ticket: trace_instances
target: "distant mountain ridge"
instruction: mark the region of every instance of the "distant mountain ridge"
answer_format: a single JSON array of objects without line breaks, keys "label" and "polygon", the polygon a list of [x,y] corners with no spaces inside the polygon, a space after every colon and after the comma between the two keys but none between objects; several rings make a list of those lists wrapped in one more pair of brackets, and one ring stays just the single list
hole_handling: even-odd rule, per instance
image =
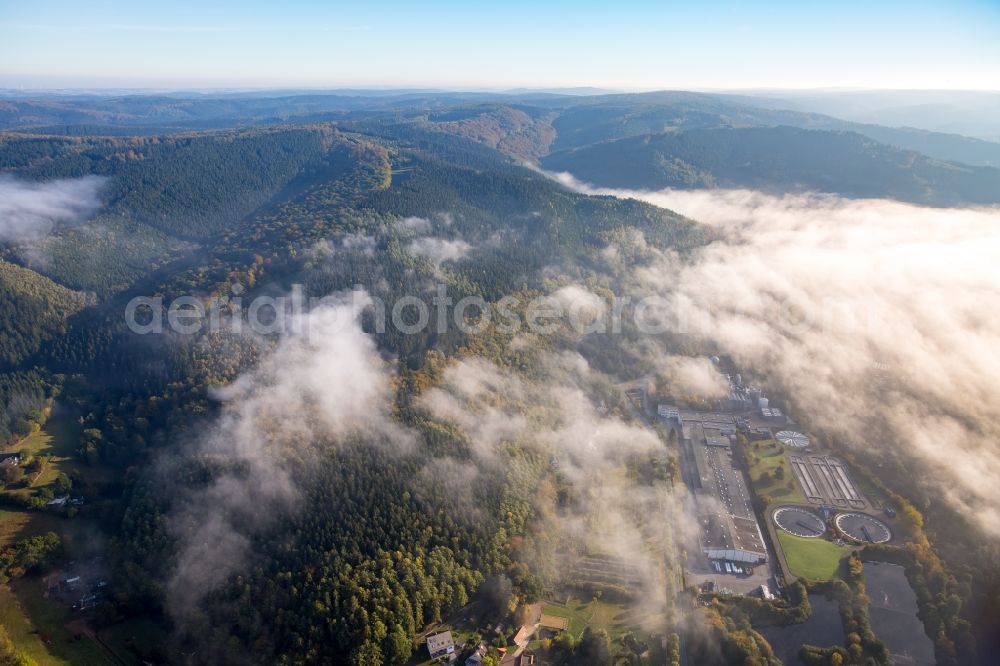
[{"label": "distant mountain ridge", "polygon": [[586,89],[562,90],[516,90],[501,92],[406,90],[266,91],[97,95],[41,93],[30,96],[9,91],[0,96],[0,130],[49,134],[90,135],[149,134],[294,122],[355,122],[373,120],[419,120],[430,114],[461,108],[509,106],[524,111],[526,106],[553,115],[552,125],[557,134],[551,149],[557,151],[606,140],[678,129],[733,127],[787,126],[840,131],[852,131],[900,148],[915,150],[935,158],[981,166],[1000,166],[1000,144],[957,134],[848,121],[827,115],[791,109],[780,101],[764,97],[678,91],[643,93],[609,93]]},{"label": "distant mountain ridge", "polygon": [[861,198],[890,198],[927,205],[987,205],[1000,203],[1000,170],[934,160],[919,153],[888,146],[856,133],[810,130],[782,126],[769,128],[698,129],[630,137],[551,154],[540,160],[544,169],[568,172],[582,180],[600,186],[636,189],[727,187],[750,188],[773,192],[820,191]]}]

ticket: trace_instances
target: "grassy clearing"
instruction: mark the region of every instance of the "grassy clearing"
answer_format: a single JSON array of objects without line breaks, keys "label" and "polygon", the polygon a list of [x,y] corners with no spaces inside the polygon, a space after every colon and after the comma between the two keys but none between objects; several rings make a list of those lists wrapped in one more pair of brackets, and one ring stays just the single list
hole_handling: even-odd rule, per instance
[{"label": "grassy clearing", "polygon": [[[86,485],[108,481],[110,472],[105,468],[88,466],[77,459],[75,454],[80,434],[79,424],[67,412],[56,409],[54,414],[42,429],[6,449],[8,451],[22,451],[33,457],[45,455],[49,459],[40,474],[24,487],[8,489],[9,493],[26,497],[55,481],[60,473],[71,475],[75,474],[84,479]],[[79,532],[89,530],[92,526],[84,525],[79,517],[71,521],[44,511],[24,511],[4,506],[0,511],[0,545],[6,545],[16,540],[53,531],[60,534],[66,533],[79,541]]]},{"label": "grassy clearing", "polygon": [[[588,626],[596,630],[604,629],[612,639],[613,649],[620,649],[621,645],[617,642],[626,632],[633,632],[637,640],[650,646],[652,658],[651,663],[666,663],[659,642],[667,622],[666,614],[652,614],[619,604],[600,601],[585,601],[569,597],[565,603],[545,602],[542,608],[542,614],[565,618],[569,621],[568,631],[577,641]],[[541,655],[544,662],[547,654],[543,640],[538,635],[528,646],[532,651]],[[542,637],[548,632],[542,631]]]},{"label": "grassy clearing", "polygon": [[44,456],[48,457],[47,463],[37,478],[32,478],[32,483],[26,487],[10,490],[16,494],[29,495],[36,489],[49,485],[62,473],[69,475],[77,474],[89,483],[99,483],[108,480],[108,470],[100,467],[86,465],[75,456],[81,433],[80,425],[68,412],[61,410],[57,407],[43,428],[5,450],[25,452],[31,457]]},{"label": "grassy clearing", "polygon": [[841,559],[850,553],[851,548],[839,546],[822,538],[804,538],[795,536],[781,530],[776,530],[783,553],[789,569],[793,575],[814,580],[828,580],[837,576],[839,572]]},{"label": "grassy clearing", "polygon": [[0,547],[8,545],[22,537],[22,533],[30,522],[33,517],[29,512],[0,508]]},{"label": "grassy clearing", "polygon": [[[45,596],[44,584],[37,578],[16,581],[13,587],[0,585],[0,620],[18,649],[33,659],[41,666],[54,666],[84,664],[112,664],[109,654],[91,638],[81,633],[75,625],[66,625],[76,618],[72,611]],[[114,625],[99,632],[99,636],[122,662],[139,666],[140,661],[128,647],[130,642],[140,646],[160,644],[166,639],[163,630],[151,620],[139,618]]]},{"label": "grassy clearing", "polygon": [[54,660],[13,592],[7,585],[0,586],[0,622],[5,628],[15,646],[20,650],[40,664],[53,663],[69,663]]},{"label": "grassy clearing", "polygon": [[15,645],[42,666],[79,665],[84,666],[109,664],[109,658],[99,645],[87,636],[78,634],[65,626],[73,618],[70,610],[46,597],[43,583],[40,579],[30,578],[17,581],[8,587],[0,588],[0,620],[7,629]]},{"label": "grassy clearing", "polygon": [[576,638],[580,637],[587,626],[606,630],[613,639],[629,631],[635,631],[637,635],[646,633],[651,623],[658,619],[627,608],[621,604],[592,600],[586,601],[570,597],[564,604],[548,602],[544,603],[542,609],[543,614],[569,619],[568,631]]},{"label": "grassy clearing", "polygon": [[[110,661],[99,645],[87,636],[77,637],[78,630],[67,629],[66,624],[75,618],[71,610],[59,603],[46,597],[43,581],[36,577],[28,577],[0,587],[0,622],[7,630],[14,645],[41,665],[82,664],[106,664]],[[93,521],[80,518],[68,520],[50,514],[35,512],[0,510],[0,545],[51,531],[65,535],[69,556],[91,554],[94,529]]]},{"label": "grassy clearing", "polygon": [[[106,474],[105,470],[95,470],[83,465],[74,456],[79,430],[78,424],[68,415],[58,411],[40,431],[31,434],[12,446],[7,447],[6,451],[24,451],[31,456],[49,456],[49,461],[38,477],[29,485],[22,488],[11,488],[6,491],[15,495],[29,496],[37,489],[52,483],[60,473],[69,474],[77,470],[89,479],[95,474]],[[0,510],[0,547],[18,540],[50,532],[62,533],[69,522],[58,516],[40,511],[26,511],[5,507]]]},{"label": "grassy clearing", "polygon": [[[109,656],[93,639],[81,633],[79,628],[67,628],[67,623],[78,619],[70,609],[46,597],[44,584],[39,578],[29,577],[0,588],[0,621],[8,630],[15,645],[41,665],[54,664],[111,664]],[[74,456],[79,440],[79,425],[68,413],[57,410],[43,428],[5,450],[22,451],[31,456],[48,456],[48,462],[38,476],[28,486],[8,491],[26,496],[50,484],[62,473],[70,475],[76,472],[89,483],[106,479],[108,470],[86,466]],[[45,511],[25,511],[6,507],[0,510],[0,546],[32,536],[53,532],[64,536],[68,559],[92,556],[95,546],[101,539],[93,519],[82,515],[70,519]]]},{"label": "grassy clearing", "polygon": [[[806,503],[806,499],[802,493],[795,479],[790,465],[787,461],[783,447],[777,442],[773,440],[758,441],[748,446],[747,457],[752,463],[750,469],[751,482],[758,497],[769,496],[775,502]],[[784,468],[784,479],[776,479],[776,470],[780,467]]]},{"label": "grassy clearing", "polygon": [[16,541],[33,536],[42,535],[50,531],[60,533],[65,528],[68,521],[58,516],[41,512],[10,509],[0,509],[0,546],[8,545]]}]

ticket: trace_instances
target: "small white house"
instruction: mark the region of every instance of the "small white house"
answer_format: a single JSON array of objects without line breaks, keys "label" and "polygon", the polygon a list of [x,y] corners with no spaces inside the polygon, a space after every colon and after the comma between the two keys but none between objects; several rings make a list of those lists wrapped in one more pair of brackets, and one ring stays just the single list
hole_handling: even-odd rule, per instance
[{"label": "small white house", "polygon": [[432,659],[436,659],[450,656],[455,654],[455,644],[450,631],[446,631],[432,636],[428,636],[427,643],[428,653]]}]

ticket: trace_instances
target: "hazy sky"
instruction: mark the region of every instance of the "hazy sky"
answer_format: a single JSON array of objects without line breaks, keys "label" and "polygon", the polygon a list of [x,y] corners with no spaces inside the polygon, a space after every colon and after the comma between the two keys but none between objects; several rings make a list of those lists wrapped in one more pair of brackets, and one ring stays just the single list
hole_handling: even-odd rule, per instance
[{"label": "hazy sky", "polygon": [[317,2],[290,0],[283,2],[135,2],[0,0],[0,87],[23,87],[404,86],[496,87],[589,85],[616,88],[671,88],[836,87],[1000,89],[1000,0],[909,1],[839,0],[656,2],[523,1]]}]

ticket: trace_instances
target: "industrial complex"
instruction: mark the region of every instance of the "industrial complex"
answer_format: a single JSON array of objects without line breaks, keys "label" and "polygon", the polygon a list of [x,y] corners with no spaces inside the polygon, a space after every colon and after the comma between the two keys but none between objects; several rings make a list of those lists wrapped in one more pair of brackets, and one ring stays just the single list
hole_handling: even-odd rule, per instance
[{"label": "industrial complex", "polygon": [[680,444],[682,451],[681,462],[682,476],[698,502],[703,533],[703,545],[706,551],[732,550],[740,552],[739,559],[743,561],[766,562],[767,554],[760,528],[755,517],[749,489],[743,477],[734,465],[732,439],[737,429],[732,415],[716,413],[683,412],[678,418],[682,433]]},{"label": "industrial complex", "polygon": [[[657,405],[657,416],[664,426],[675,433],[681,479],[692,495],[700,529],[700,551],[689,555],[688,573],[695,583],[715,590],[737,594],[767,594],[779,585],[779,570],[787,583],[792,578],[784,559],[779,531],[797,539],[825,539],[843,547],[853,543],[883,543],[893,539],[891,526],[874,515],[874,508],[855,483],[844,460],[818,449],[811,436],[797,429],[794,422],[758,388],[745,386],[740,374],[729,375],[730,390],[714,411],[689,410],[670,404]],[[754,487],[741,446],[766,447],[774,461],[789,496],[778,502],[766,496],[755,512]]]}]

